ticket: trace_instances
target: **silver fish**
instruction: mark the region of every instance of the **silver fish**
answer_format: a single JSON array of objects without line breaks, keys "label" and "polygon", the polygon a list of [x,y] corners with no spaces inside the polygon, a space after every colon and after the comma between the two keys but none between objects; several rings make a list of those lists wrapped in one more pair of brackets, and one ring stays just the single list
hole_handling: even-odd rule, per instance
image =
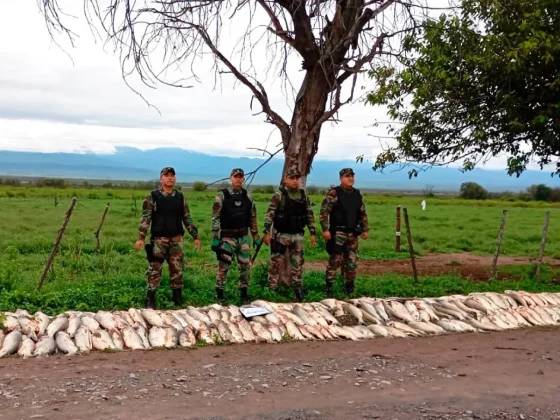
[{"label": "silver fish", "polygon": [[180,335],[179,338],[179,342],[180,346],[185,347],[191,347],[195,345],[196,345],[196,338],[194,330],[192,326],[187,326]]},{"label": "silver fish", "polygon": [[93,317],[85,315],[81,317],[81,321],[82,325],[88,328],[92,333],[100,329],[100,325],[99,324]]},{"label": "silver fish", "polygon": [[306,339],[302,334],[299,329],[293,321],[289,320],[285,323],[285,325],[287,330],[287,334],[293,339],[300,340],[306,340]]},{"label": "silver fish", "polygon": [[180,315],[184,318],[186,322],[190,325],[196,330],[198,331],[201,327],[201,322],[188,314],[187,310],[183,309],[178,311]]},{"label": "silver fish", "polygon": [[27,336],[31,339],[36,342],[37,340],[36,331],[38,331],[38,325],[31,319],[23,315],[20,315],[17,319],[20,325],[22,333]]},{"label": "silver fish", "polygon": [[172,348],[176,347],[179,343],[179,335],[178,331],[174,328],[170,326],[164,326],[163,328],[165,331],[165,347],[168,348]]},{"label": "silver fish", "polygon": [[135,322],[133,326],[136,330],[137,334],[139,335],[143,343],[145,349],[149,349],[150,348],[150,344],[148,336],[148,330],[142,325],[138,322]]},{"label": "silver fish", "polygon": [[302,308],[299,305],[295,304],[291,312],[295,314],[296,316],[302,320],[304,324],[309,325],[317,325],[317,321],[316,321]]},{"label": "silver fish", "polygon": [[3,325],[8,332],[16,330],[21,331],[21,326],[18,320],[17,316],[6,315],[4,320]]},{"label": "silver fish", "polygon": [[76,346],[80,353],[88,354],[93,348],[92,339],[92,334],[90,330],[86,327],[82,325],[78,329],[75,333],[74,338]]},{"label": "silver fish", "polygon": [[231,322],[227,323],[223,321],[219,321],[227,325],[229,331],[230,331],[233,341],[237,343],[244,343],[245,341],[242,333],[237,323]]},{"label": "silver fish", "polygon": [[0,331],[0,349],[1,349],[5,338],[5,334],[3,330],[1,328]]},{"label": "silver fish", "polygon": [[272,337],[271,332],[267,329],[261,324],[260,323],[251,321],[250,324],[252,328],[254,334],[259,338],[264,341],[270,342],[272,341]]},{"label": "silver fish", "polygon": [[61,317],[58,317],[53,320],[49,325],[47,328],[47,335],[52,338],[54,338],[57,332],[66,330],[68,327],[68,320],[65,315]]},{"label": "silver fish", "polygon": [[384,326],[371,324],[373,325],[368,325],[367,328],[368,328],[377,336],[385,337],[389,336],[389,334],[387,330]]},{"label": "silver fish", "polygon": [[[15,329],[5,336],[0,353],[0,358],[16,353],[18,350],[22,341],[23,337],[22,333],[19,330]],[[19,322],[18,325],[19,327]]]},{"label": "silver fish", "polygon": [[148,326],[141,312],[137,309],[133,308],[128,308],[128,312],[133,321],[138,323],[143,326],[147,331],[148,327]]},{"label": "silver fish", "polygon": [[109,330],[114,330],[118,329],[118,325],[116,317],[111,313],[106,311],[98,311],[94,318],[104,329]]},{"label": "silver fish", "polygon": [[80,327],[82,325],[80,317],[74,314],[68,318],[68,327],[66,331],[71,338],[73,338],[76,332]]},{"label": "silver fish", "polygon": [[58,350],[68,355],[74,355],[78,352],[78,348],[75,345],[72,340],[69,336],[65,331],[58,331],[55,336],[55,340]]},{"label": "silver fish", "polygon": [[36,314],[35,312],[34,318],[38,326],[38,330],[37,335],[39,337],[43,336],[46,333],[48,325],[50,324],[50,318],[45,314],[41,312],[37,312]]},{"label": "silver fish", "polygon": [[345,313],[349,314],[356,318],[359,324],[364,324],[363,313],[362,311],[355,306],[349,303],[346,303],[342,305],[345,312]]},{"label": "silver fish", "polygon": [[151,347],[164,347],[166,343],[166,331],[163,327],[157,326],[152,326],[149,331],[148,336]]},{"label": "silver fish", "polygon": [[54,338],[50,337],[47,335],[43,335],[39,340],[36,345],[32,356],[39,357],[46,357],[51,355],[55,353],[57,347]]},{"label": "silver fish", "polygon": [[145,349],[143,342],[140,336],[135,329],[131,326],[126,326],[122,331],[122,335],[125,346],[133,350],[141,350]]},{"label": "silver fish", "polygon": [[163,319],[158,314],[155,310],[149,308],[147,309],[141,309],[140,311],[147,324],[151,325],[149,326],[153,326],[162,327],[164,324]]},{"label": "silver fish", "polygon": [[212,322],[218,321],[222,321],[222,317],[220,312],[217,310],[213,308],[210,308],[207,313],[208,315],[208,316]]}]

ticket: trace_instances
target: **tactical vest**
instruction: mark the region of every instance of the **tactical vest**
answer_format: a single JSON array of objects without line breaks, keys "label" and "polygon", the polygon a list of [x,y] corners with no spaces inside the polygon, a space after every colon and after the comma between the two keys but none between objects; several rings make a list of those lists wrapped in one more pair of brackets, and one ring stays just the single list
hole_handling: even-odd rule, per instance
[{"label": "tactical vest", "polygon": [[346,191],[340,186],[336,186],[335,190],[337,194],[337,200],[331,211],[330,218],[330,226],[335,230],[351,233],[356,231],[361,220],[361,209],[363,201],[362,196],[359,190],[354,188],[350,191]]},{"label": "tactical vest", "polygon": [[171,237],[184,234],[183,222],[184,206],[184,197],[182,193],[177,190],[174,195],[164,196],[160,191],[154,189],[151,193],[154,209],[152,213],[151,234],[152,238],[157,237]]},{"label": "tactical vest", "polygon": [[224,196],[224,197],[220,219],[221,230],[223,231],[247,229],[250,225],[251,217],[252,203],[245,189],[241,189],[241,192],[236,194],[231,194],[228,188],[221,190]]},{"label": "tactical vest", "polygon": [[292,199],[289,195],[287,189],[281,188],[282,197],[281,202],[276,211],[273,223],[274,223],[274,229],[280,233],[297,234],[303,234],[305,227],[307,224],[307,202],[305,192],[301,189],[299,190],[300,194],[300,199]]}]

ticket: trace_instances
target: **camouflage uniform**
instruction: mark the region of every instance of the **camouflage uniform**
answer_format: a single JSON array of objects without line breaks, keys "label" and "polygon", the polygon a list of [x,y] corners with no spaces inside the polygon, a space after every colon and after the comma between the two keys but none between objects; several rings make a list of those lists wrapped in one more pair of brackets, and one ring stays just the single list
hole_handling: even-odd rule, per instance
[{"label": "camouflage uniform", "polygon": [[[227,278],[228,272],[234,256],[238,259],[239,279],[238,287],[243,297],[246,293],[250,279],[251,259],[251,242],[248,234],[249,230],[256,241],[259,237],[257,223],[257,214],[255,202],[246,190],[229,187],[225,190],[219,190],[212,207],[211,228],[214,240],[218,239],[221,243],[213,250],[217,252],[218,266],[216,278],[216,292],[219,300],[223,300],[223,291]],[[242,227],[237,226],[223,229],[224,223],[237,207],[241,210],[238,216],[242,219],[247,218],[241,221]],[[225,213],[224,203],[227,194],[235,207],[230,207],[229,214]],[[243,177],[244,173],[242,169],[235,169],[231,172],[232,176],[239,174]]]},{"label": "camouflage uniform", "polygon": [[[270,200],[269,206],[265,216],[264,227],[264,234],[269,233],[274,222],[274,234],[272,238],[271,245],[270,267],[268,279],[269,287],[273,290],[277,287],[279,276],[279,270],[280,266],[284,261],[285,250],[288,248],[291,265],[291,278],[296,294],[300,293],[303,285],[302,280],[302,269],[304,262],[304,227],[307,226],[309,232],[312,236],[316,235],[315,222],[314,213],[309,199],[302,189],[290,190],[285,188],[281,188],[274,193]],[[278,210],[283,210],[286,205],[286,193],[291,200],[302,200],[304,196],[305,215],[304,213],[305,223],[301,223],[301,232],[293,233],[289,233],[278,229],[278,218]],[[298,171],[288,171],[287,176],[299,175]]]},{"label": "camouflage uniform", "polygon": [[[169,267],[171,288],[176,289],[182,288],[183,284],[183,262],[184,258],[183,247],[183,235],[181,234],[171,237],[152,237],[154,261],[150,262],[147,272],[147,290],[156,290],[160,284],[162,273],[163,263],[167,260]],[[154,209],[154,203],[152,194],[151,193],[146,196],[143,202],[141,219],[139,227],[139,239],[145,241],[146,235],[151,223]],[[193,221],[191,215],[186,198],[185,197],[182,215],[182,221],[190,235],[195,239],[199,239],[198,230]],[[156,191],[166,197],[174,197],[180,192],[175,189],[170,193],[164,192],[160,185]]]},{"label": "camouflage uniform", "polygon": [[[358,238],[362,232],[369,232],[369,227],[365,204],[358,190],[354,188],[346,190],[341,186],[339,187],[331,188],[327,193],[322,203],[320,211],[320,222],[323,232],[330,231],[331,235],[331,240],[327,242],[327,251],[330,255],[326,271],[325,279],[327,290],[327,294],[330,294],[338,268],[340,267],[345,279],[346,293],[351,294],[353,291],[359,253]],[[356,216],[358,226],[356,230],[330,226],[333,222],[332,217],[332,212],[337,206],[339,200],[338,195],[339,194],[355,194],[352,199],[361,201],[359,208],[359,215]],[[349,174],[354,172],[349,168],[345,168],[340,171],[340,175]]]}]

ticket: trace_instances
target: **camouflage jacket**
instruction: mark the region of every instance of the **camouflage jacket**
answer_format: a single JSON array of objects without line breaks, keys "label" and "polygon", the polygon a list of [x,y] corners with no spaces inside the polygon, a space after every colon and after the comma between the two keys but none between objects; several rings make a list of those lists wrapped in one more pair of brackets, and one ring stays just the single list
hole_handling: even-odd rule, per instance
[{"label": "camouflage jacket", "polygon": [[[213,237],[219,237],[220,233],[221,226],[220,219],[224,197],[223,191],[219,191],[216,196],[212,207],[211,224],[211,229]],[[256,206],[255,202],[251,196],[249,192],[247,192],[247,195],[250,200],[252,204],[250,224],[249,228],[251,233],[253,237],[258,237],[257,214]],[[236,191],[230,186],[228,189],[231,195],[239,192]]]},{"label": "camouflage jacket", "polygon": [[[269,206],[265,215],[264,226],[264,233],[269,233],[271,229],[274,219],[277,210],[282,203],[282,199],[283,195],[281,190],[277,190],[272,196],[269,203]],[[308,196],[306,194],[307,208],[307,226],[309,231],[312,236],[316,234],[315,222],[315,218],[311,203]],[[300,198],[299,190],[292,191],[288,189],[288,193],[291,198],[298,199]]]},{"label": "camouflage jacket", "polygon": [[[320,217],[319,217],[321,228],[323,232],[327,231],[329,228],[329,216],[333,207],[337,201],[337,194],[335,189],[331,188],[327,193],[322,203],[320,210]],[[361,208],[361,220],[363,227],[363,232],[369,232],[369,226],[367,212],[366,214],[365,202],[363,202]]]},{"label": "camouflage jacket", "polygon": [[[152,200],[151,192],[143,199],[141,220],[139,226],[139,235],[138,239],[145,240],[149,228],[151,223],[154,204]],[[184,199],[184,205],[183,222],[188,232],[195,240],[199,238],[198,230],[193,221],[189,208],[186,197]],[[165,196],[169,195],[169,193],[164,192],[159,185],[158,190]],[[174,189],[171,195],[175,195],[177,191]]]}]

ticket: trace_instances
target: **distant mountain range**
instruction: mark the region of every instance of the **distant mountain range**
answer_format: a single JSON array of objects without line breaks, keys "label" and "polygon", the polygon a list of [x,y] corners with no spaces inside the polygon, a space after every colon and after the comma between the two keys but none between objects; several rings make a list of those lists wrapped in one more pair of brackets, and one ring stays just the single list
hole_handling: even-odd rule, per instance
[{"label": "distant mountain range", "polygon": [[[118,147],[115,154],[74,153],[51,153],[0,151],[0,176],[25,176],[94,179],[141,181],[157,180],[161,167],[172,166],[176,168],[179,183],[198,181],[210,182],[229,176],[230,169],[241,166],[247,172],[253,170],[263,161],[259,158],[238,158],[215,156],[185,150],[178,148],[162,148],[146,151],[128,147]],[[307,184],[323,187],[338,183],[338,172],[341,168],[351,166],[357,174],[356,187],[395,190],[420,190],[429,185],[433,186],[435,191],[457,191],[462,183],[468,181],[477,182],[490,191],[520,191],[533,184],[543,183],[555,187],[560,186],[560,181],[557,177],[551,178],[548,171],[528,171],[518,178],[508,176],[504,170],[491,170],[479,169],[463,174],[456,168],[433,168],[419,174],[418,178],[408,179],[407,168],[397,171],[386,170],[382,173],[372,171],[371,164],[352,161],[331,161],[316,159]],[[270,160],[256,175],[254,184],[277,184],[283,165],[283,158]]]}]

